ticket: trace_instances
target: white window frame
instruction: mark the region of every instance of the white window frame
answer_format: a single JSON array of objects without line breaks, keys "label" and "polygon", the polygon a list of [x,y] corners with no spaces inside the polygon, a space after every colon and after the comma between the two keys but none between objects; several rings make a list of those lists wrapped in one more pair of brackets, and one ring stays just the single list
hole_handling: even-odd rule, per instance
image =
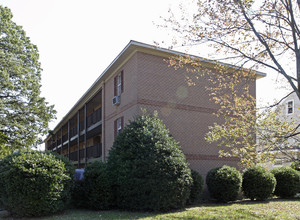
[{"label": "white window frame", "polygon": [[[289,115],[293,114],[294,112],[294,100],[288,100],[286,104],[286,114]],[[289,104],[289,103],[292,103],[290,107]],[[293,111],[289,112],[289,110],[290,109]]]},{"label": "white window frame", "polygon": [[117,77],[117,95],[120,96],[122,92],[122,78],[120,73]]},{"label": "white window frame", "polygon": [[117,134],[119,134],[122,130],[122,118],[118,118],[120,119],[117,119]]}]

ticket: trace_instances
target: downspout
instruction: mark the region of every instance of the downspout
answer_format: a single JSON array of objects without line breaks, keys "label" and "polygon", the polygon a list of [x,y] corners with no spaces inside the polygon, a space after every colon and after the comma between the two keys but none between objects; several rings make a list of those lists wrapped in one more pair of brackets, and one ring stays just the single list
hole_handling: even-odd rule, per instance
[{"label": "downspout", "polygon": [[85,167],[87,164],[87,103],[85,103],[84,108],[84,127],[85,131],[84,138],[84,153],[85,163]]},{"label": "downspout", "polygon": [[106,144],[105,137],[105,81],[103,82],[103,86],[102,93],[103,91],[102,98],[102,161],[105,162],[105,157],[106,159],[105,154],[105,142]]}]

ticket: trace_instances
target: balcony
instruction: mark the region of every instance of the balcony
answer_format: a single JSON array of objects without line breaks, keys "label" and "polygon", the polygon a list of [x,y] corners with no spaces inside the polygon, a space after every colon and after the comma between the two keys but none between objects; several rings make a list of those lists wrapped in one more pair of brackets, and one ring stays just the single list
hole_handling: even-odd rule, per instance
[{"label": "balcony", "polygon": [[93,125],[102,120],[102,108],[100,108],[98,109],[89,116],[87,118],[87,128],[91,127]]},{"label": "balcony", "polygon": [[96,158],[101,157],[102,153],[102,146],[101,144],[97,144],[93,146],[87,148],[87,157],[88,159],[92,158]]},{"label": "balcony", "polygon": [[57,146],[60,146],[61,145],[61,141],[60,137],[57,141]]},{"label": "balcony", "polygon": [[85,130],[83,129],[85,128],[84,125],[84,121],[80,121],[80,125],[79,123],[80,128],[80,132]]},{"label": "balcony", "polygon": [[56,143],[53,143],[48,146],[48,150],[51,150],[55,148],[56,147]]},{"label": "balcony", "polygon": [[80,155],[80,158],[81,160],[84,159],[84,152],[85,150],[84,149],[80,149],[80,153],[79,151]]},{"label": "balcony", "polygon": [[70,130],[70,136],[71,138],[77,135],[77,126],[76,126],[71,129]]},{"label": "balcony", "polygon": [[78,161],[78,152],[76,151],[71,153],[70,154],[70,158],[69,156],[70,161]]},{"label": "balcony", "polygon": [[[102,144],[96,144],[96,145],[88,147],[86,150],[86,153],[87,159],[96,158],[97,158],[101,157],[102,153]],[[70,154],[70,161],[78,161],[78,151],[76,151],[71,153]],[[85,149],[80,149],[79,153],[80,155],[80,160],[85,159]]]},{"label": "balcony", "polygon": [[63,135],[62,140],[64,144],[67,140],[68,142],[68,134],[64,134],[66,135]]}]

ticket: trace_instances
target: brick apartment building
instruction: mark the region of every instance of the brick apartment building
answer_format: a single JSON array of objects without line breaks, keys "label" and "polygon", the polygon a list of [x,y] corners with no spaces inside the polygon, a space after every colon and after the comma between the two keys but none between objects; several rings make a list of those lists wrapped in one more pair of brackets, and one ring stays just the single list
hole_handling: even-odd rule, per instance
[{"label": "brick apartment building", "polygon": [[[84,167],[86,163],[96,160],[106,160],[118,132],[136,115],[141,114],[143,107],[150,113],[156,110],[174,138],[179,141],[191,167],[204,175],[212,168],[226,164],[236,166],[236,160],[229,158],[218,158],[219,149],[216,145],[205,143],[204,136],[208,130],[208,127],[218,120],[213,115],[217,108],[209,99],[209,95],[204,86],[208,83],[204,78],[198,81],[196,86],[188,86],[185,80],[187,73],[185,69],[174,70],[165,60],[174,55],[185,55],[178,52],[164,49],[133,41],[129,43],[114,60],[58,124],[50,135],[45,140],[45,149],[57,152],[66,156],[78,167]],[[251,92],[255,96],[255,81],[251,86]],[[257,76],[263,77],[263,74]]]}]

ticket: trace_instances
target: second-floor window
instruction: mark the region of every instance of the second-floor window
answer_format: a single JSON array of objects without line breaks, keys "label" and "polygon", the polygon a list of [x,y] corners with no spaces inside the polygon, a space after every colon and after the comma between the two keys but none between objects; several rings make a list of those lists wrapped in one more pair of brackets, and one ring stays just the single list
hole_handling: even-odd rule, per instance
[{"label": "second-floor window", "polygon": [[294,112],[294,101],[292,100],[290,101],[288,101],[287,104],[287,114],[290,115],[288,114],[293,114]]}]

